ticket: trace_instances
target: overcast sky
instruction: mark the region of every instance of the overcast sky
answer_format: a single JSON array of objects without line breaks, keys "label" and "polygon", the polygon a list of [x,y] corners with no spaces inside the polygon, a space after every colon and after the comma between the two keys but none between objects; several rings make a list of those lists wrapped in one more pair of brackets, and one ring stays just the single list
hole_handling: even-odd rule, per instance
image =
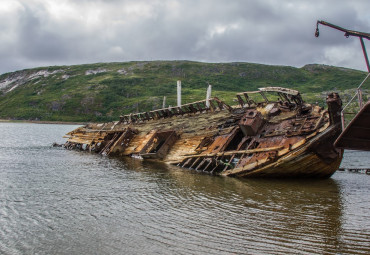
[{"label": "overcast sky", "polygon": [[[0,0],[0,73],[41,66],[81,64],[103,62],[145,60],[189,60],[209,62],[233,62],[237,61],[301,67],[306,64],[316,63],[347,67],[362,70],[366,69],[359,39],[354,37],[345,38],[343,32],[320,25],[320,38],[313,37],[318,18],[349,29],[370,33],[370,0],[275,0],[85,0]],[[370,53],[370,41],[364,40],[368,50]]]}]

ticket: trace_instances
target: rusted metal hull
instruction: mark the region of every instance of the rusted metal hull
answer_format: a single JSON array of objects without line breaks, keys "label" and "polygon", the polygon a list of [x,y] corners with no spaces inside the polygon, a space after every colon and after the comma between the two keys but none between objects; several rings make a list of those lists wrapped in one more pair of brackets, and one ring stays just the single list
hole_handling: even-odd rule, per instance
[{"label": "rusted metal hull", "polygon": [[364,106],[344,130],[335,143],[335,146],[339,148],[354,150],[361,150],[370,151],[370,100]]},{"label": "rusted metal hull", "polygon": [[288,153],[283,157],[272,163],[259,168],[257,168],[252,171],[236,171],[234,170],[235,174],[230,171],[223,174],[226,175],[232,175],[240,177],[250,177],[289,178],[305,177],[316,178],[328,178],[339,168],[343,155],[343,151],[338,151],[338,157],[328,162],[324,160],[316,153],[309,148],[315,147],[315,143],[319,142],[332,143],[335,137],[328,129],[324,134],[322,134],[311,141]]},{"label": "rusted metal hull", "polygon": [[[338,168],[342,158],[342,150],[334,148],[333,144],[341,131],[340,118],[336,118],[341,109],[341,102],[338,96],[333,94],[328,97],[329,110],[325,110],[318,106],[305,104],[297,91],[280,88],[264,88],[256,92],[245,92],[237,95],[239,105],[231,107],[214,97],[209,102],[201,101],[177,107],[157,110],[150,112],[122,116],[120,121],[100,124],[90,124],[67,133],[68,140],[65,145],[66,148],[84,150],[105,155],[130,156],[144,159],[161,161],[189,169],[227,176],[244,177],[286,177],[290,178],[303,177],[326,178],[331,176]],[[252,97],[259,92],[265,101],[257,103]],[[267,93],[278,93],[279,99],[274,101],[268,98]]]}]

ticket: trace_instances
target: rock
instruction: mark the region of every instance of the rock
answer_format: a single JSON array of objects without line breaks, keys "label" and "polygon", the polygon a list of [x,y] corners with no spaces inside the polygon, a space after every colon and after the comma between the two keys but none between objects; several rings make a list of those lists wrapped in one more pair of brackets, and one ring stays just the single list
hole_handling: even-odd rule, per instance
[{"label": "rock", "polygon": [[96,74],[100,73],[107,72],[107,69],[101,68],[97,68],[99,69],[91,70],[87,70],[85,73],[85,75],[89,75]]}]

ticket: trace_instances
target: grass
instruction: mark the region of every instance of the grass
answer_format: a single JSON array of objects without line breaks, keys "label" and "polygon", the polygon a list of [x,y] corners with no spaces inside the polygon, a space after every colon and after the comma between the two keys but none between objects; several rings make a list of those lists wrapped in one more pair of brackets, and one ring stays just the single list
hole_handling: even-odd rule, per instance
[{"label": "grass", "polygon": [[[317,102],[323,106],[326,93],[330,91],[337,91],[344,95],[344,99],[348,98],[352,88],[356,88],[365,76],[364,72],[348,69],[319,65],[309,65],[299,68],[284,66],[275,66],[247,63],[205,63],[185,61],[156,61],[144,62],[106,63],[66,66],[43,67],[4,74],[0,76],[0,82],[8,77],[22,74],[26,77],[39,71],[45,70],[49,72],[58,71],[46,77],[42,76],[29,80],[7,94],[3,90],[0,94],[0,119],[40,120],[47,121],[71,121],[75,122],[92,121],[104,121],[117,120],[120,115],[138,111],[145,111],[160,108],[162,104],[163,96],[167,96],[167,105],[176,105],[176,80],[182,80],[182,103],[205,99],[207,84],[212,84],[213,88],[212,95],[216,96],[230,104],[234,104],[235,93],[246,91],[255,90],[260,87],[273,86],[280,86],[299,90],[307,102]],[[92,69],[97,74],[88,74]]]}]

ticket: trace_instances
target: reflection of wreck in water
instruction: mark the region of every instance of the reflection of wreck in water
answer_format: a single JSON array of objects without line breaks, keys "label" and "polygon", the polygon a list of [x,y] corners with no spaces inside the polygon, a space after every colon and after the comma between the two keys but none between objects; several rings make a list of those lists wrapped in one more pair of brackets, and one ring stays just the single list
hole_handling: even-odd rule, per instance
[{"label": "reflection of wreck in water", "polygon": [[[257,249],[260,253],[267,254],[289,254],[298,249],[308,254],[335,254],[339,253],[356,254],[353,239],[348,246],[346,242],[345,224],[347,219],[342,218],[347,209],[342,206],[347,203],[343,197],[343,187],[333,178],[320,180],[294,179],[283,180],[269,179],[258,179],[214,178],[206,174],[196,174],[192,171],[183,171],[177,167],[166,164],[132,159],[127,156],[113,159],[123,169],[128,169],[131,175],[133,171],[141,173],[130,177],[130,181],[138,179],[144,180],[147,186],[144,191],[139,192],[140,196],[156,196],[153,200],[161,206],[165,212],[161,212],[161,218],[169,218],[182,227],[176,228],[175,239],[183,241],[182,233],[189,233],[189,229],[198,231],[213,242],[223,242],[228,249],[223,253],[238,254],[254,253]],[[197,240],[205,241],[197,237],[200,235],[194,235],[186,241],[198,246]],[[171,232],[174,228],[163,223],[161,227],[161,233]]]},{"label": "reflection of wreck in water", "polygon": [[249,177],[316,177],[321,178],[330,177],[339,167],[342,157],[342,150],[338,150],[333,147],[333,143],[341,131],[340,119],[341,101],[337,94],[332,93],[327,97],[328,111],[318,106],[304,103],[299,92],[294,90],[276,87],[268,87],[252,92],[247,92],[236,94],[239,105],[232,107],[215,97],[200,101],[175,107],[165,108],[153,111],[122,116],[119,121],[100,124],[89,124],[67,133],[68,140],[65,144],[65,148],[92,151],[105,155],[129,156],[162,161],[171,164],[186,168],[228,176]]}]

